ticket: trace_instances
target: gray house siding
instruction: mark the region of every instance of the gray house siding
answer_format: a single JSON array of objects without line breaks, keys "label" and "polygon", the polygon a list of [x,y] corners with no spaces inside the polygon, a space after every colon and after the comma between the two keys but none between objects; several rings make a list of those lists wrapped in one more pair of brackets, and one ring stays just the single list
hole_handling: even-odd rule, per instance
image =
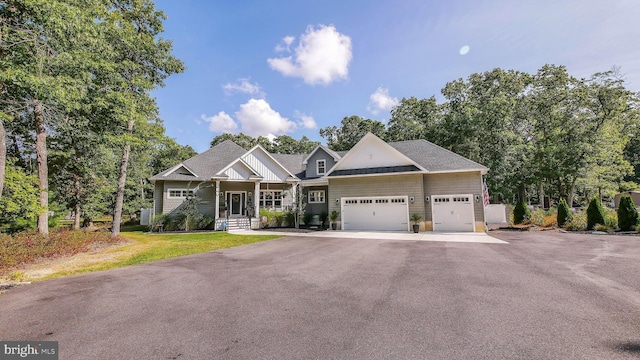
[{"label": "gray house siding", "polygon": [[[424,175],[424,194],[428,196],[437,195],[472,194],[474,197],[478,195],[482,198],[482,180],[480,171],[474,172],[449,173],[441,174],[430,174]],[[474,213],[476,222],[484,222],[484,209],[482,200],[479,202],[474,202]],[[425,220],[432,221],[432,211],[431,206],[432,202],[425,203],[425,211],[426,213]]]},{"label": "gray house siding", "polygon": [[163,213],[163,209],[164,183],[163,181],[156,181],[154,187],[153,205],[154,205],[153,213],[154,217],[155,215],[159,215]]},{"label": "gray house siding", "polygon": [[[319,215],[320,213],[325,212],[328,214],[328,206],[329,192],[327,186],[313,186],[304,188],[304,193],[305,199],[307,203],[305,211],[311,213],[315,215]],[[308,195],[309,191],[316,191],[321,190],[325,191],[325,203],[308,203]]]},{"label": "gray house siding", "polygon": [[325,170],[326,172],[334,166],[336,162],[334,161],[332,156],[328,154],[322,149],[320,147],[308,160],[306,170],[306,174],[305,174],[307,178],[312,178],[322,176],[325,174],[317,174],[317,170],[316,166],[317,160],[325,160],[326,166]]},{"label": "gray house siding", "polygon": [[183,189],[192,190],[196,188],[200,183],[192,182],[168,181],[163,182],[162,201],[162,213],[166,214],[170,213],[184,202],[185,198],[169,198],[169,190],[174,189]]},{"label": "gray house siding", "polygon": [[422,174],[409,174],[407,175],[396,175],[374,176],[351,178],[341,178],[329,179],[329,187],[332,190],[327,198],[329,203],[329,214],[334,210],[340,212],[340,203],[335,200],[344,197],[390,196],[403,196],[414,197],[414,202],[409,204],[409,215],[416,213],[423,217],[425,216],[423,179]]}]

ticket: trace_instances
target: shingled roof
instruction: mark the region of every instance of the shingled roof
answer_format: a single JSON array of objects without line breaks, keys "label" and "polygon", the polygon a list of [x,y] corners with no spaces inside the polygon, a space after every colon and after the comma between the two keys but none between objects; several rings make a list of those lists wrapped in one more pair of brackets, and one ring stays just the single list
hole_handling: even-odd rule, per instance
[{"label": "shingled roof", "polygon": [[488,168],[453,152],[423,139],[388,143],[391,146],[430,172],[465,171],[488,171]]},{"label": "shingled roof", "polygon": [[[409,158],[429,172],[472,171],[481,171],[486,172],[488,168],[453,152],[425,140],[411,140],[391,143],[388,144]],[[181,174],[175,171],[178,166],[166,170],[150,178],[151,181],[162,180],[187,181],[207,181],[230,163],[244,155],[247,151],[230,140],[227,140],[181,163],[191,172],[195,173],[195,176]],[[292,174],[303,179],[305,167],[303,163],[308,154],[270,154]],[[376,169],[345,171],[342,175],[357,175],[389,172],[389,170]],[[335,152],[340,156],[344,156],[347,152]],[[412,167],[409,171],[418,170]]]},{"label": "shingled roof", "polygon": [[173,173],[166,175],[171,170],[175,169],[175,167],[166,170],[150,178],[151,181],[162,180],[168,180],[189,181],[194,180],[207,181],[226,166],[246,153],[247,151],[229,139],[193,157],[182,162],[186,166],[195,173],[195,177]]}]

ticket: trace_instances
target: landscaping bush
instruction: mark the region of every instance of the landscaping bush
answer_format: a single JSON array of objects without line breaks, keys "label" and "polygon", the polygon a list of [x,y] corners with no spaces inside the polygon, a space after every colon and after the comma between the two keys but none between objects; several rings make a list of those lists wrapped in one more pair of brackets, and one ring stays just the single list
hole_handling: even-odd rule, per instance
[{"label": "landscaping bush", "polygon": [[294,212],[290,210],[286,210],[283,214],[284,214],[284,218],[286,223],[288,227],[294,227],[295,225],[295,214]]},{"label": "landscaping bush", "polygon": [[600,200],[598,197],[594,197],[589,204],[587,211],[587,230],[593,230],[596,224],[605,224],[605,214]]},{"label": "landscaping bush", "polygon": [[557,223],[559,227],[564,227],[572,218],[572,214],[570,209],[565,199],[561,199],[558,206],[557,217]]},{"label": "landscaping bush", "polygon": [[531,213],[529,209],[525,203],[523,202],[518,202],[515,207],[513,212],[514,218],[513,220],[514,224],[522,224],[531,219]]},{"label": "landscaping bush", "polygon": [[148,228],[149,226],[149,231],[159,231],[159,225],[161,225],[164,227],[168,220],[168,215],[166,214],[161,214],[153,217],[150,222]]},{"label": "landscaping bush", "polygon": [[605,224],[608,228],[613,229],[619,228],[618,227],[618,216],[616,210],[608,208],[605,208]]},{"label": "landscaping bush", "polygon": [[572,219],[565,224],[565,229],[572,231],[583,231],[587,229],[587,217],[586,212],[582,211],[573,215]]},{"label": "landscaping bush", "polygon": [[314,214],[309,212],[305,212],[303,215],[303,221],[305,225],[305,226],[309,227],[310,226],[314,216]]},{"label": "landscaping bush", "polygon": [[635,205],[630,195],[623,195],[620,199],[619,207],[617,212],[618,216],[618,223],[620,230],[625,231],[631,231],[635,229],[640,223],[640,217]]},{"label": "landscaping bush", "polygon": [[53,258],[59,256],[66,256],[89,250],[91,244],[98,243],[116,243],[123,240],[118,237],[112,238],[110,232],[106,231],[99,231],[93,232],[81,230],[72,230],[61,229],[52,232],[47,236],[31,232],[23,232],[12,235],[0,234],[0,276],[8,274],[18,266],[26,264],[34,263],[41,259],[48,258]]},{"label": "landscaping bush", "polygon": [[[269,227],[274,216],[274,212],[270,211],[267,209],[260,209],[259,213],[260,217],[260,221],[263,225],[264,229],[265,228]],[[263,218],[266,218],[266,221],[263,221]]]},{"label": "landscaping bush", "polygon": [[319,214],[319,220],[321,224],[321,225],[324,229],[324,227],[328,219],[329,215],[326,211],[324,211]]},{"label": "landscaping bush", "polygon": [[276,212],[273,216],[274,222],[276,227],[282,227],[285,217],[283,213],[281,212]]},{"label": "landscaping bush", "polygon": [[196,214],[189,219],[189,229],[192,230],[203,230],[212,228],[213,226],[214,219],[213,218],[203,214]]}]

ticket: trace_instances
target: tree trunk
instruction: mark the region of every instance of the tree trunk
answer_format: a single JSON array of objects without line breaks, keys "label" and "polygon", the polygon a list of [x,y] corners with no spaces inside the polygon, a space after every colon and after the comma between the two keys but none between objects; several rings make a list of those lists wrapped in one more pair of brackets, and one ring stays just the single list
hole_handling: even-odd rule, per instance
[{"label": "tree trunk", "polygon": [[527,200],[526,197],[526,188],[524,184],[520,184],[519,186],[518,184],[518,201],[526,204]]},{"label": "tree trunk", "polygon": [[541,179],[538,185],[539,185],[538,192],[539,202],[540,206],[544,209],[548,208],[547,207],[545,203],[545,196],[544,191],[543,182]]},{"label": "tree trunk", "polygon": [[76,202],[75,209],[73,229],[78,230],[80,227],[80,204]]},{"label": "tree trunk", "polygon": [[0,199],[2,198],[2,194],[4,183],[5,176],[6,158],[6,133],[3,124],[2,120],[0,118]]},{"label": "tree trunk", "polygon": [[75,192],[75,199],[74,220],[73,229],[76,230],[80,228],[80,214],[81,210],[80,203],[80,183],[79,179],[76,178],[74,182]]},{"label": "tree trunk", "polygon": [[[116,238],[120,233],[120,228],[122,220],[122,212],[124,197],[124,193],[126,181],[128,163],[131,149],[131,144],[125,144],[120,169],[120,175],[118,180],[116,198],[114,213],[113,217],[112,232],[111,236]],[[127,129],[130,134],[133,130],[134,124],[134,120],[130,120]]]},{"label": "tree trunk", "polygon": [[36,153],[38,173],[39,195],[39,205],[41,208],[37,220],[37,229],[38,233],[48,235],[48,172],[47,157],[46,132],[43,109],[42,103],[37,100],[33,100],[34,106],[34,120],[36,131]]},{"label": "tree trunk", "polygon": [[575,186],[577,178],[575,176],[572,180],[571,186],[570,188],[569,195],[567,201],[570,208],[573,208],[573,202],[575,194]]}]

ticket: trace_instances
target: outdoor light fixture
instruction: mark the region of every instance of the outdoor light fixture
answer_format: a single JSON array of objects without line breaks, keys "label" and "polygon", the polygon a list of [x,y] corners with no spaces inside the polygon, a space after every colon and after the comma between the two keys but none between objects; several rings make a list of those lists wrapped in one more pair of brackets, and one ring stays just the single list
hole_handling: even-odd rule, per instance
[{"label": "outdoor light fixture", "polygon": [[412,195],[409,199],[411,203],[414,203],[415,199]]},{"label": "outdoor light fixture", "polygon": [[430,201],[430,197],[429,196],[425,196],[424,200],[425,200],[426,203],[429,203]]},{"label": "outdoor light fixture", "polygon": [[477,195],[476,193],[475,197],[475,201],[478,202],[480,201],[480,195]]},{"label": "outdoor light fixture", "polygon": [[340,203],[340,199],[338,197],[336,200],[336,204],[339,204]]}]

